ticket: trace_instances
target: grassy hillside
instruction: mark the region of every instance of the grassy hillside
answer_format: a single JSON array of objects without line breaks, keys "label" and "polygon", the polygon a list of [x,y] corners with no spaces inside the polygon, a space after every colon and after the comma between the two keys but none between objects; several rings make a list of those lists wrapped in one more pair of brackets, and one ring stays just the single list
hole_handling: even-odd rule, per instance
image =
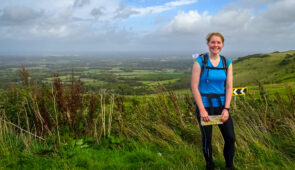
[{"label": "grassy hillside", "polygon": [[[157,89],[158,93],[152,96],[131,97],[114,95],[102,90],[97,94],[83,94],[81,85],[78,80],[71,86],[63,86],[57,79],[53,87],[39,86],[31,86],[20,89],[12,87],[9,91],[2,91],[0,97],[0,169],[204,169],[205,163],[202,153],[201,144],[201,134],[194,114],[195,110],[191,94],[175,93],[171,91],[165,91],[162,86]],[[234,162],[238,169],[295,169],[295,162],[295,125],[294,118],[295,98],[294,93],[289,90],[288,99],[282,98],[278,93],[275,99],[271,99],[264,95],[257,97],[250,95],[246,98],[241,97],[234,101],[232,107],[232,115],[235,123],[236,143],[236,154]],[[224,169],[223,148],[223,139],[217,127],[214,127],[213,144],[214,160],[218,169]]]},{"label": "grassy hillside", "polygon": [[241,86],[252,85],[257,84],[256,80],[259,80],[262,84],[279,83],[291,82],[295,82],[295,50],[290,51],[282,52],[277,52],[266,54],[257,54],[251,55],[237,59],[234,63],[234,86]]},{"label": "grassy hillside", "polygon": [[[7,90],[0,90],[0,169],[204,169],[205,163],[202,153],[201,142],[201,133],[194,114],[195,110],[190,90],[168,91],[162,85],[154,89],[157,93],[152,95],[134,96],[115,95],[114,92],[104,89],[94,92],[86,91],[81,81],[73,79],[70,84],[64,84],[61,78],[54,78],[52,86],[41,85],[37,83],[29,84],[25,73],[22,78],[24,85],[19,87],[12,86]],[[295,85],[294,70],[295,50],[283,53],[257,54],[238,59],[234,64],[235,86],[249,86],[249,92],[246,97],[239,96],[233,100],[231,107],[231,114],[234,120],[236,137],[236,150],[234,162],[238,169],[295,169],[295,100],[294,89]],[[214,159],[217,169],[224,169],[223,146],[223,139],[218,127],[214,127],[213,138],[212,142]],[[265,85],[257,87],[257,80]],[[271,92],[272,96],[266,94],[264,90]],[[188,78],[182,82],[190,82]],[[286,82],[289,86],[283,87]]]}]

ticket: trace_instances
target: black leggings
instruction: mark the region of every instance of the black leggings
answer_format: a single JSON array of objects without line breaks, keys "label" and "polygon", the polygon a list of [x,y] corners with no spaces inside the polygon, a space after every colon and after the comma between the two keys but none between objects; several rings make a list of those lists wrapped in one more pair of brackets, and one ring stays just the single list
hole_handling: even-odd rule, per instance
[{"label": "black leggings", "polygon": [[[226,167],[233,167],[234,148],[235,138],[234,128],[232,119],[230,113],[227,121],[222,124],[218,125],[224,139],[225,145],[224,143],[224,148],[223,152],[226,163]],[[212,136],[212,125],[206,126],[201,126],[200,119],[200,114],[198,108],[196,110],[196,117],[197,117],[202,135],[202,139],[203,153],[207,164],[213,164],[212,153],[212,146],[211,142]],[[210,113],[210,109],[206,108],[207,111],[209,115],[220,115],[222,111],[223,108],[218,107],[214,107],[213,109],[213,113]]]}]

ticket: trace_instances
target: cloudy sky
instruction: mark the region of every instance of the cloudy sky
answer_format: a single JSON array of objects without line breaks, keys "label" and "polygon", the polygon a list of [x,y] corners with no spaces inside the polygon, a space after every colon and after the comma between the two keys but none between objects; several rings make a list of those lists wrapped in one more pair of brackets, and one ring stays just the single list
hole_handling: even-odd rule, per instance
[{"label": "cloudy sky", "polygon": [[165,54],[187,54],[195,52],[203,52],[207,50],[205,37],[208,32],[217,31],[225,35],[225,46],[222,52],[229,55],[235,55],[251,53],[281,51],[295,49],[295,0],[173,0],[54,0],[1,0],[0,5],[0,54],[27,53],[73,53],[114,51],[115,52],[151,52]]}]

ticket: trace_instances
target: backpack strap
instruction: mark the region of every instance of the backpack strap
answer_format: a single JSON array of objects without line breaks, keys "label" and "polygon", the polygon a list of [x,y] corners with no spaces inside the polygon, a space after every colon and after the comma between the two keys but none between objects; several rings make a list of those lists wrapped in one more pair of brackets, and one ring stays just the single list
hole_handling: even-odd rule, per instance
[{"label": "backpack strap", "polygon": [[208,58],[206,52],[205,54],[201,54],[200,57],[202,57],[202,63],[201,72],[201,76],[204,72],[205,68],[207,68],[208,64]]},{"label": "backpack strap", "polygon": [[224,88],[226,91],[227,74],[228,70],[228,68],[227,59],[225,57],[221,55],[222,60],[223,64],[223,68],[225,69],[226,77],[224,84]]},{"label": "backpack strap", "polygon": [[[226,86],[227,76],[228,68],[228,64],[227,60],[224,56],[220,55],[220,56],[222,60],[223,66],[222,68],[210,67],[208,65],[208,58],[209,58],[207,53],[203,54],[201,54],[200,57],[202,57],[202,63],[201,72],[201,76],[204,73],[205,69],[210,69],[208,70],[212,69],[219,70],[224,70],[226,75],[226,79],[224,85],[225,88]],[[209,74],[209,71],[208,72]],[[207,75],[208,77],[208,74]]]},{"label": "backpack strap", "polygon": [[224,56],[220,55],[223,63],[223,68],[225,69],[226,75],[227,77],[228,65],[227,60]]},{"label": "backpack strap", "polygon": [[210,67],[208,65],[208,54],[207,53],[203,54],[200,54],[199,58],[200,56],[202,59],[202,60],[201,74],[203,74],[206,68],[209,69],[221,70],[225,70],[226,75],[227,77],[228,68],[227,64],[228,66],[227,60],[224,56],[220,55],[220,56],[222,60],[223,66],[222,68]]}]

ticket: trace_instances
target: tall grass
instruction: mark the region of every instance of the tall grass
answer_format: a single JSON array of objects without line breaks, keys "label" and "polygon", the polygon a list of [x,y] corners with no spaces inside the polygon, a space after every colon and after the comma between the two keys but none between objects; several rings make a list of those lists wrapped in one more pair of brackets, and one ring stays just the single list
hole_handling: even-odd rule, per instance
[{"label": "tall grass", "polygon": [[[50,87],[29,83],[28,79],[22,78],[28,82],[22,89],[11,87],[10,91],[2,92],[0,96],[1,103],[0,118],[0,167],[24,168],[19,165],[40,169],[44,167],[51,168],[92,168],[97,167],[101,168],[126,169],[132,168],[137,169],[202,169],[204,165],[204,160],[202,155],[200,131],[194,114],[195,110],[192,95],[176,94],[159,86],[157,95],[141,98],[115,95],[110,91],[103,89],[96,93],[88,93],[84,91],[82,82],[73,78],[71,85],[65,86],[57,76]],[[274,96],[268,96],[264,88],[260,84],[261,96],[257,99],[250,93],[245,97],[237,97],[232,106],[232,116],[234,120],[236,136],[236,148],[235,165],[241,169],[295,169],[295,98],[294,93],[290,87],[286,87],[289,92],[287,97],[282,97],[278,93]],[[224,168],[223,152],[223,140],[218,128],[214,127],[213,143],[214,157],[217,167]],[[37,164],[29,165],[30,161],[35,159],[46,163],[42,165]],[[63,159],[54,164],[50,164],[54,159]],[[104,156],[108,156],[111,160],[106,161]]]}]

